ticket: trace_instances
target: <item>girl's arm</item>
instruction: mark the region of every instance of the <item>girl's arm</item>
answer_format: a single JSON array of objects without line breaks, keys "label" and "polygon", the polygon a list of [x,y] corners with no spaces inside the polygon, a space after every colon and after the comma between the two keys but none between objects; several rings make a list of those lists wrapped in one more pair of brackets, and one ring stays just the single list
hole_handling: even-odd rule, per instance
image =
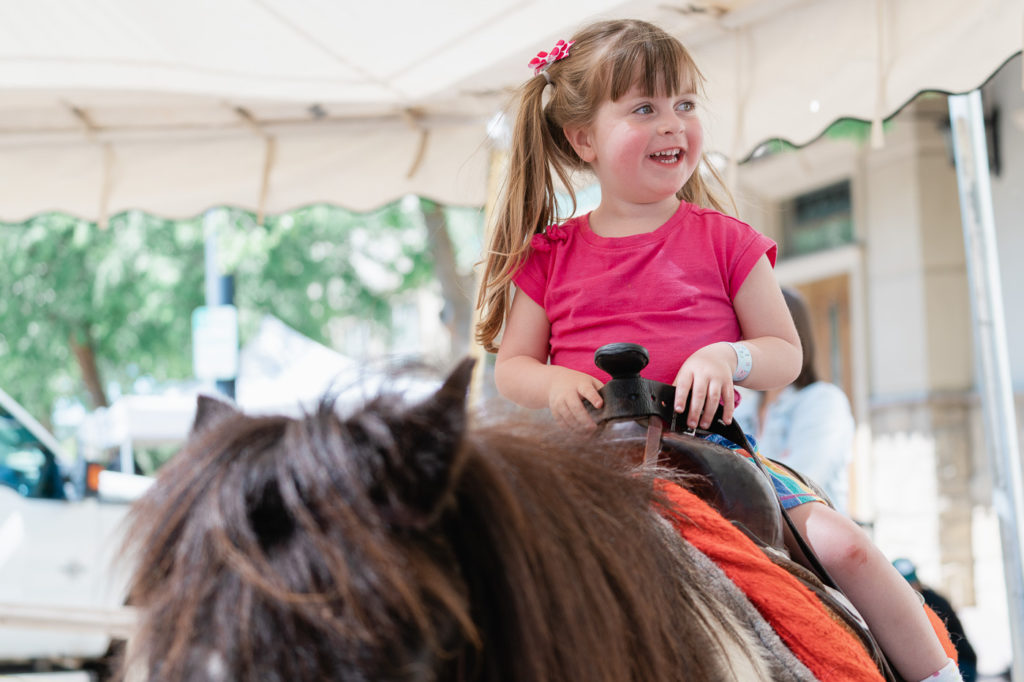
[{"label": "girl's arm", "polygon": [[586,398],[596,407],[600,407],[602,402],[598,390],[603,384],[588,374],[548,364],[550,324],[543,308],[528,296],[517,291],[512,302],[495,362],[495,380],[499,393],[521,406],[535,409],[548,407],[557,421],[571,428],[593,429],[595,424],[583,405],[582,398]]},{"label": "girl's arm", "polygon": [[[733,302],[743,338],[742,343],[749,349],[752,359],[752,372],[739,384],[755,390],[765,390],[786,386],[798,376],[802,361],[802,350],[799,337],[772,268],[766,256],[761,256],[741,286]],[[699,411],[691,409],[688,419],[689,427],[708,427],[720,402],[724,404],[723,419],[728,424],[731,420],[734,406],[732,377],[737,367],[736,353],[728,343],[721,342],[708,345],[694,353],[681,367],[674,383],[677,387],[677,411],[682,411],[687,394],[693,391],[692,404],[703,408]]]},{"label": "girl's arm", "polygon": [[[734,300],[734,306],[740,325],[744,343],[751,352],[753,362],[751,372],[748,377],[739,383],[744,387],[756,390],[766,390],[784,387],[796,379],[800,372],[803,356],[800,339],[772,267],[766,256],[761,256],[740,288]],[[735,351],[733,357],[735,370]]]}]

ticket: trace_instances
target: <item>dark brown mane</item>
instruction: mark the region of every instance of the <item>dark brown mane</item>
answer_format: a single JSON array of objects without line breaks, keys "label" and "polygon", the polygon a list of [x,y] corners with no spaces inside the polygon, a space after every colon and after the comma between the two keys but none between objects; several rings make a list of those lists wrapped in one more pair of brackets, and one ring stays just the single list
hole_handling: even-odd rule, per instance
[{"label": "dark brown mane", "polygon": [[465,390],[471,365],[463,365],[434,397],[412,407],[379,400],[342,419],[328,400],[303,419],[219,414],[198,426],[188,445],[166,466],[153,490],[135,509],[129,544],[137,563],[130,597],[141,615],[127,670],[139,670],[150,680],[530,680],[534,681],[717,680],[729,675],[729,654],[745,641],[740,629],[695,588],[703,577],[653,511],[652,473],[630,469],[613,446],[583,445],[535,422],[465,425]]}]

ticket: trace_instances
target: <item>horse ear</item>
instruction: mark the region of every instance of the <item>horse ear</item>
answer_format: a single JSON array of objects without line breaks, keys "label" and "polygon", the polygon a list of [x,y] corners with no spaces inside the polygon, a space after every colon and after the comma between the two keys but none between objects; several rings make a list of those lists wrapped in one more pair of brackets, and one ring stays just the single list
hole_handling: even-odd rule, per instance
[{"label": "horse ear", "polygon": [[461,415],[460,422],[465,424],[466,400],[472,375],[476,360],[471,357],[467,357],[458,363],[435,394],[427,401],[445,405],[445,409],[451,409]]},{"label": "horse ear", "polygon": [[429,523],[453,484],[452,476],[456,459],[461,447],[467,421],[467,394],[475,363],[475,359],[467,358],[459,363],[435,393],[426,399],[406,409],[397,423],[392,423],[392,428],[402,460],[401,471],[392,471],[392,480],[405,511],[399,513],[406,523],[417,525]]},{"label": "horse ear", "polygon": [[191,428],[190,435],[196,434],[229,417],[241,414],[231,403],[205,395],[201,394],[197,398],[197,403],[195,417]]},{"label": "horse ear", "polygon": [[434,425],[434,429],[443,429],[444,433],[450,434],[452,449],[456,449],[465,429],[467,418],[467,407],[466,403],[469,386],[476,360],[468,356],[456,366],[445,380],[442,385],[433,395],[410,410],[410,416],[419,417],[420,422],[426,425]]}]

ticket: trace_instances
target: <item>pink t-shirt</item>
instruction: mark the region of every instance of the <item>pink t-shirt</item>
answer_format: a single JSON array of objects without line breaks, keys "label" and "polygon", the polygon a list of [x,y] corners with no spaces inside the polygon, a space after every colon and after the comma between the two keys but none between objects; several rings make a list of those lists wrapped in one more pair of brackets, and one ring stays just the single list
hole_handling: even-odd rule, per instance
[{"label": "pink t-shirt", "polygon": [[604,382],[611,378],[593,364],[594,350],[609,342],[629,342],[641,344],[649,351],[650,361],[642,376],[670,384],[684,361],[695,351],[711,342],[740,340],[741,335],[732,300],[759,258],[766,254],[774,267],[777,247],[773,241],[739,220],[683,202],[671,219],[651,233],[615,238],[598,237],[589,227],[589,216],[577,217],[533,237],[531,254],[514,279],[516,286],[544,309],[551,324],[549,362],[584,372]]}]

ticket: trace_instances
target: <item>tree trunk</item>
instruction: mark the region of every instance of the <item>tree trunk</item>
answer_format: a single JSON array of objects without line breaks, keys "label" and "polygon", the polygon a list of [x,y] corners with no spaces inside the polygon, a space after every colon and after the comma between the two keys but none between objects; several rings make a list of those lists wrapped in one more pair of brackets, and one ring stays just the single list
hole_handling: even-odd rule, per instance
[{"label": "tree trunk", "polygon": [[445,304],[443,320],[450,334],[451,342],[451,351],[453,358],[460,358],[468,353],[471,341],[473,273],[463,275],[458,272],[454,248],[447,230],[443,207],[437,203],[422,201],[421,205],[429,236],[430,248],[434,262],[436,275],[440,283]]},{"label": "tree trunk", "polygon": [[69,344],[78,364],[84,384],[90,397],[93,409],[109,406],[102,383],[91,338],[88,330],[84,330],[81,335],[85,339],[80,344],[79,335],[73,330],[69,335]]}]

